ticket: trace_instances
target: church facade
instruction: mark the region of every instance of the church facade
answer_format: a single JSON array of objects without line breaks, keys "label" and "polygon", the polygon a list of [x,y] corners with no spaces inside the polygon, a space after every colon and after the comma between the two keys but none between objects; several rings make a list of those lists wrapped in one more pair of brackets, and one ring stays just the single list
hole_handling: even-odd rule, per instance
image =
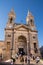
[{"label": "church facade", "polygon": [[[13,10],[11,10],[11,12],[7,15],[9,16],[8,21],[6,25],[5,32],[5,40],[2,42],[1,41],[0,44],[2,43],[3,46],[2,52],[3,51],[2,53],[3,57],[3,58],[10,59],[12,56],[14,58],[16,54],[20,54],[28,56],[27,55],[31,56],[29,55],[31,54],[35,56],[38,55],[39,57],[40,54],[38,42],[38,30],[37,32],[36,27],[34,23],[34,17],[33,16],[29,11],[26,18],[26,24],[18,24],[14,22],[14,21],[16,17],[16,16]],[[5,45],[3,45],[3,44],[4,44]]]}]

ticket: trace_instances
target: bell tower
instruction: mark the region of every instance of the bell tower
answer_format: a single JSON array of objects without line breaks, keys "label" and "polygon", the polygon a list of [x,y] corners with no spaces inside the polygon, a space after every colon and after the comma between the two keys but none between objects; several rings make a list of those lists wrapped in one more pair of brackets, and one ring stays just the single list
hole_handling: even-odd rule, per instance
[{"label": "bell tower", "polygon": [[26,24],[31,28],[29,29],[36,30],[36,28],[34,22],[34,18],[31,12],[28,11],[26,19]]},{"label": "bell tower", "polygon": [[8,15],[9,17],[8,16],[8,21],[6,27],[8,28],[12,28],[14,24],[14,19],[15,21],[16,16],[13,9],[12,9]]},{"label": "bell tower", "polygon": [[6,52],[6,56],[7,58],[11,58],[12,54],[13,47],[14,41],[14,21],[16,16],[13,9],[12,9],[8,15],[9,16],[7,24],[5,30],[5,40]]},{"label": "bell tower", "polygon": [[16,17],[16,16],[13,9],[12,9],[10,13],[8,14],[10,22],[11,21],[13,21]]},{"label": "bell tower", "polygon": [[27,17],[26,18],[26,22],[30,30],[29,31],[29,35],[28,33],[29,37],[30,47],[30,53],[33,55],[40,55],[39,47],[38,42],[38,30],[37,32],[36,27],[34,23],[34,18],[32,14],[30,14],[32,13],[28,11]]}]

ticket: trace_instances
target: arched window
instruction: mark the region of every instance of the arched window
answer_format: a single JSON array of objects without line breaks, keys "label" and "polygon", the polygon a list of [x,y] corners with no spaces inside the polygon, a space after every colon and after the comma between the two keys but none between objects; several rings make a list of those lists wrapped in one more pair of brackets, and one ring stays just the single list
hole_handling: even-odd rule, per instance
[{"label": "arched window", "polygon": [[8,37],[11,37],[10,33],[9,35],[8,33]]},{"label": "arched window", "polygon": [[33,22],[32,18],[30,21],[32,26],[34,25]]},{"label": "arched window", "polygon": [[34,43],[34,48],[36,48],[36,43]]},{"label": "arched window", "polygon": [[38,52],[36,43],[34,43],[34,52],[37,53]]},{"label": "arched window", "polygon": [[7,42],[7,50],[10,50],[10,42]]},{"label": "arched window", "polygon": [[12,23],[13,18],[11,16],[10,20],[10,23]]}]

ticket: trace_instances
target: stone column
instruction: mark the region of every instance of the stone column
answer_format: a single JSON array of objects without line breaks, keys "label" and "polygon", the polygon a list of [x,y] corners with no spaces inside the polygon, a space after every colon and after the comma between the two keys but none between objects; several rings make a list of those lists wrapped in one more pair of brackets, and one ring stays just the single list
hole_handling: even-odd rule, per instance
[{"label": "stone column", "polygon": [[30,64],[30,56],[29,47],[30,49],[29,45],[29,41],[27,41],[27,64]]}]

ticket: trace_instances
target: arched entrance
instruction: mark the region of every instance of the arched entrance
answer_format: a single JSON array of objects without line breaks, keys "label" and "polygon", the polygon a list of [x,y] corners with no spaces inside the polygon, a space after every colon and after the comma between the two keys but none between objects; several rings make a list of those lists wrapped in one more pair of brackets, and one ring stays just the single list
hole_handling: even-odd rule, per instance
[{"label": "arched entrance", "polygon": [[27,52],[27,41],[25,37],[23,36],[19,36],[18,39],[18,44],[19,44],[18,48],[18,52],[21,54],[22,52],[23,56],[25,54],[26,56]]}]

